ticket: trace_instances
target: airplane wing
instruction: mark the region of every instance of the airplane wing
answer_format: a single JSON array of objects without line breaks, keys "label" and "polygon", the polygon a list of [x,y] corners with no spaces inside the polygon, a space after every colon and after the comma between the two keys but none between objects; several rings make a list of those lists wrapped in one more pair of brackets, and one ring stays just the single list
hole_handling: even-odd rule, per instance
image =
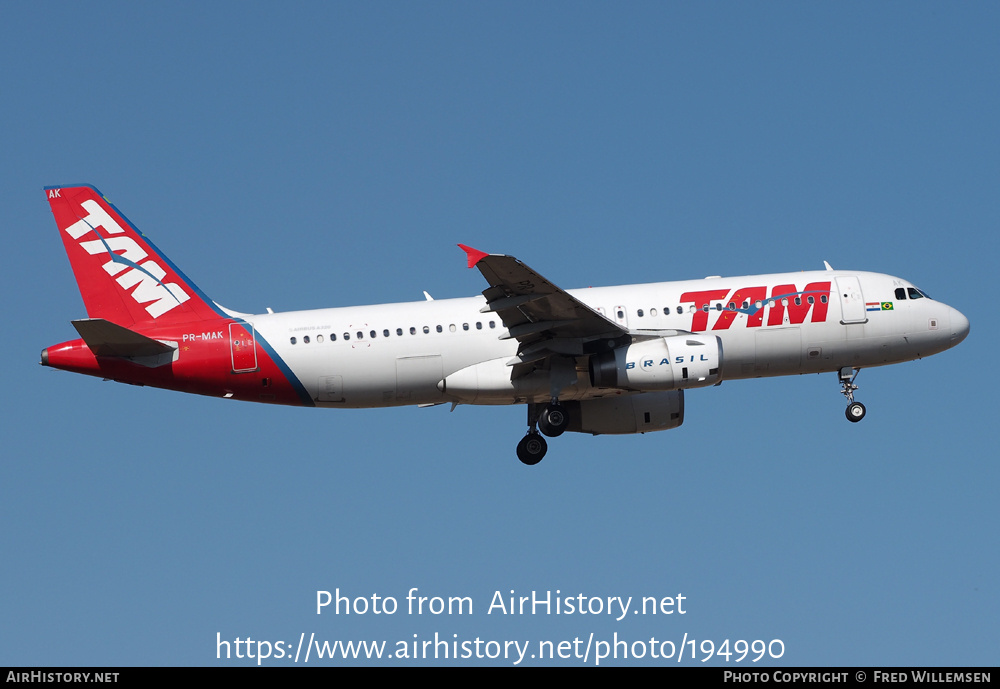
[{"label": "airplane wing", "polygon": [[500,339],[516,339],[519,343],[518,355],[507,364],[514,367],[513,379],[531,372],[533,364],[554,355],[578,356],[632,341],[629,331],[553,284],[515,257],[487,253],[459,244],[467,254],[469,267],[477,267],[490,285],[483,293],[487,303],[481,312],[498,314],[506,329]]}]

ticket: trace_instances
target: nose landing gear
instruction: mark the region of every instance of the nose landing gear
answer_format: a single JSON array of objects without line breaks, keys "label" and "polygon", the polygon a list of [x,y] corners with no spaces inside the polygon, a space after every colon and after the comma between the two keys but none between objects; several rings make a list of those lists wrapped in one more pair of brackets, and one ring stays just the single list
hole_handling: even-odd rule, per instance
[{"label": "nose landing gear", "polygon": [[841,393],[848,399],[848,405],[845,412],[846,418],[850,421],[856,423],[863,419],[866,414],[866,409],[863,404],[854,400],[854,392],[859,388],[854,382],[860,370],[849,367],[840,368],[838,375],[842,388]]},{"label": "nose landing gear", "polygon": [[845,412],[848,420],[852,422],[857,422],[864,418],[866,411],[865,406],[859,402],[854,402],[849,404]]}]

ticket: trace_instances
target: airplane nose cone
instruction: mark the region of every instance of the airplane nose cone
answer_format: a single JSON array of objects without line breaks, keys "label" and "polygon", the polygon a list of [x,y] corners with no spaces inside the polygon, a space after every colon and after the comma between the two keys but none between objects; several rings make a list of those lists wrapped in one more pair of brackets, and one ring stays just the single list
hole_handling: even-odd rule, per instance
[{"label": "airplane nose cone", "polygon": [[951,346],[956,345],[965,339],[969,333],[970,329],[970,324],[968,319],[960,312],[952,307],[950,316],[951,328]]}]

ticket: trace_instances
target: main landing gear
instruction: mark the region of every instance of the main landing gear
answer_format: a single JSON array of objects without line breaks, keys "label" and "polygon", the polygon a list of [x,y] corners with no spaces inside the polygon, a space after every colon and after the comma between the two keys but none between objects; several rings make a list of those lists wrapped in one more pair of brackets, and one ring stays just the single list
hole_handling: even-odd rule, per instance
[{"label": "main landing gear", "polygon": [[854,382],[860,370],[849,367],[844,367],[839,370],[839,378],[842,388],[841,392],[847,399],[849,403],[845,412],[846,418],[850,421],[855,423],[863,419],[866,413],[865,407],[862,403],[854,401],[854,392],[859,388]]},{"label": "main landing gear", "polygon": [[540,432],[549,437],[557,437],[564,433],[568,426],[569,420],[566,408],[555,400],[543,408],[538,416],[538,425]]},{"label": "main landing gear", "polygon": [[540,435],[536,429],[529,429],[528,433],[522,439],[517,446],[517,455],[520,461],[526,465],[534,465],[540,462],[547,452],[547,444],[544,438]]},{"label": "main landing gear", "polygon": [[566,431],[569,423],[569,418],[566,408],[554,398],[551,403],[541,406],[535,403],[527,404],[528,422],[528,430],[525,436],[517,445],[517,455],[520,461],[527,465],[535,465],[545,456],[547,449],[547,443],[542,435],[550,437],[557,437]]}]

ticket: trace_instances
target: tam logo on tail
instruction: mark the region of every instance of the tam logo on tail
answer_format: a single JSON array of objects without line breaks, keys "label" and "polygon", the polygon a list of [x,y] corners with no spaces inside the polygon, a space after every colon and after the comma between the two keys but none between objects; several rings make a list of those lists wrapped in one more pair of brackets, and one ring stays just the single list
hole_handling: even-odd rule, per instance
[{"label": "tam logo on tail", "polygon": [[[194,286],[113,206],[93,186],[47,188],[47,197],[59,228],[90,317],[103,318],[123,326],[154,320],[195,320],[218,315]],[[167,319],[160,318],[173,311]]]},{"label": "tam logo on tail", "polygon": [[[110,258],[102,267],[109,275],[114,276],[129,268],[130,270],[117,278],[118,284],[126,290],[136,287],[129,295],[140,305],[147,304],[144,309],[155,319],[189,299],[190,295],[175,283],[162,283],[167,272],[153,260],[146,260],[143,264],[138,263],[148,257],[147,252],[134,240],[125,234],[123,230],[107,212],[95,200],[85,200],[81,205],[89,214],[64,230],[74,239],[78,241],[92,231],[97,235],[97,239],[78,242],[91,255],[107,254]],[[102,228],[110,235],[122,235],[105,238],[97,229]]]}]

